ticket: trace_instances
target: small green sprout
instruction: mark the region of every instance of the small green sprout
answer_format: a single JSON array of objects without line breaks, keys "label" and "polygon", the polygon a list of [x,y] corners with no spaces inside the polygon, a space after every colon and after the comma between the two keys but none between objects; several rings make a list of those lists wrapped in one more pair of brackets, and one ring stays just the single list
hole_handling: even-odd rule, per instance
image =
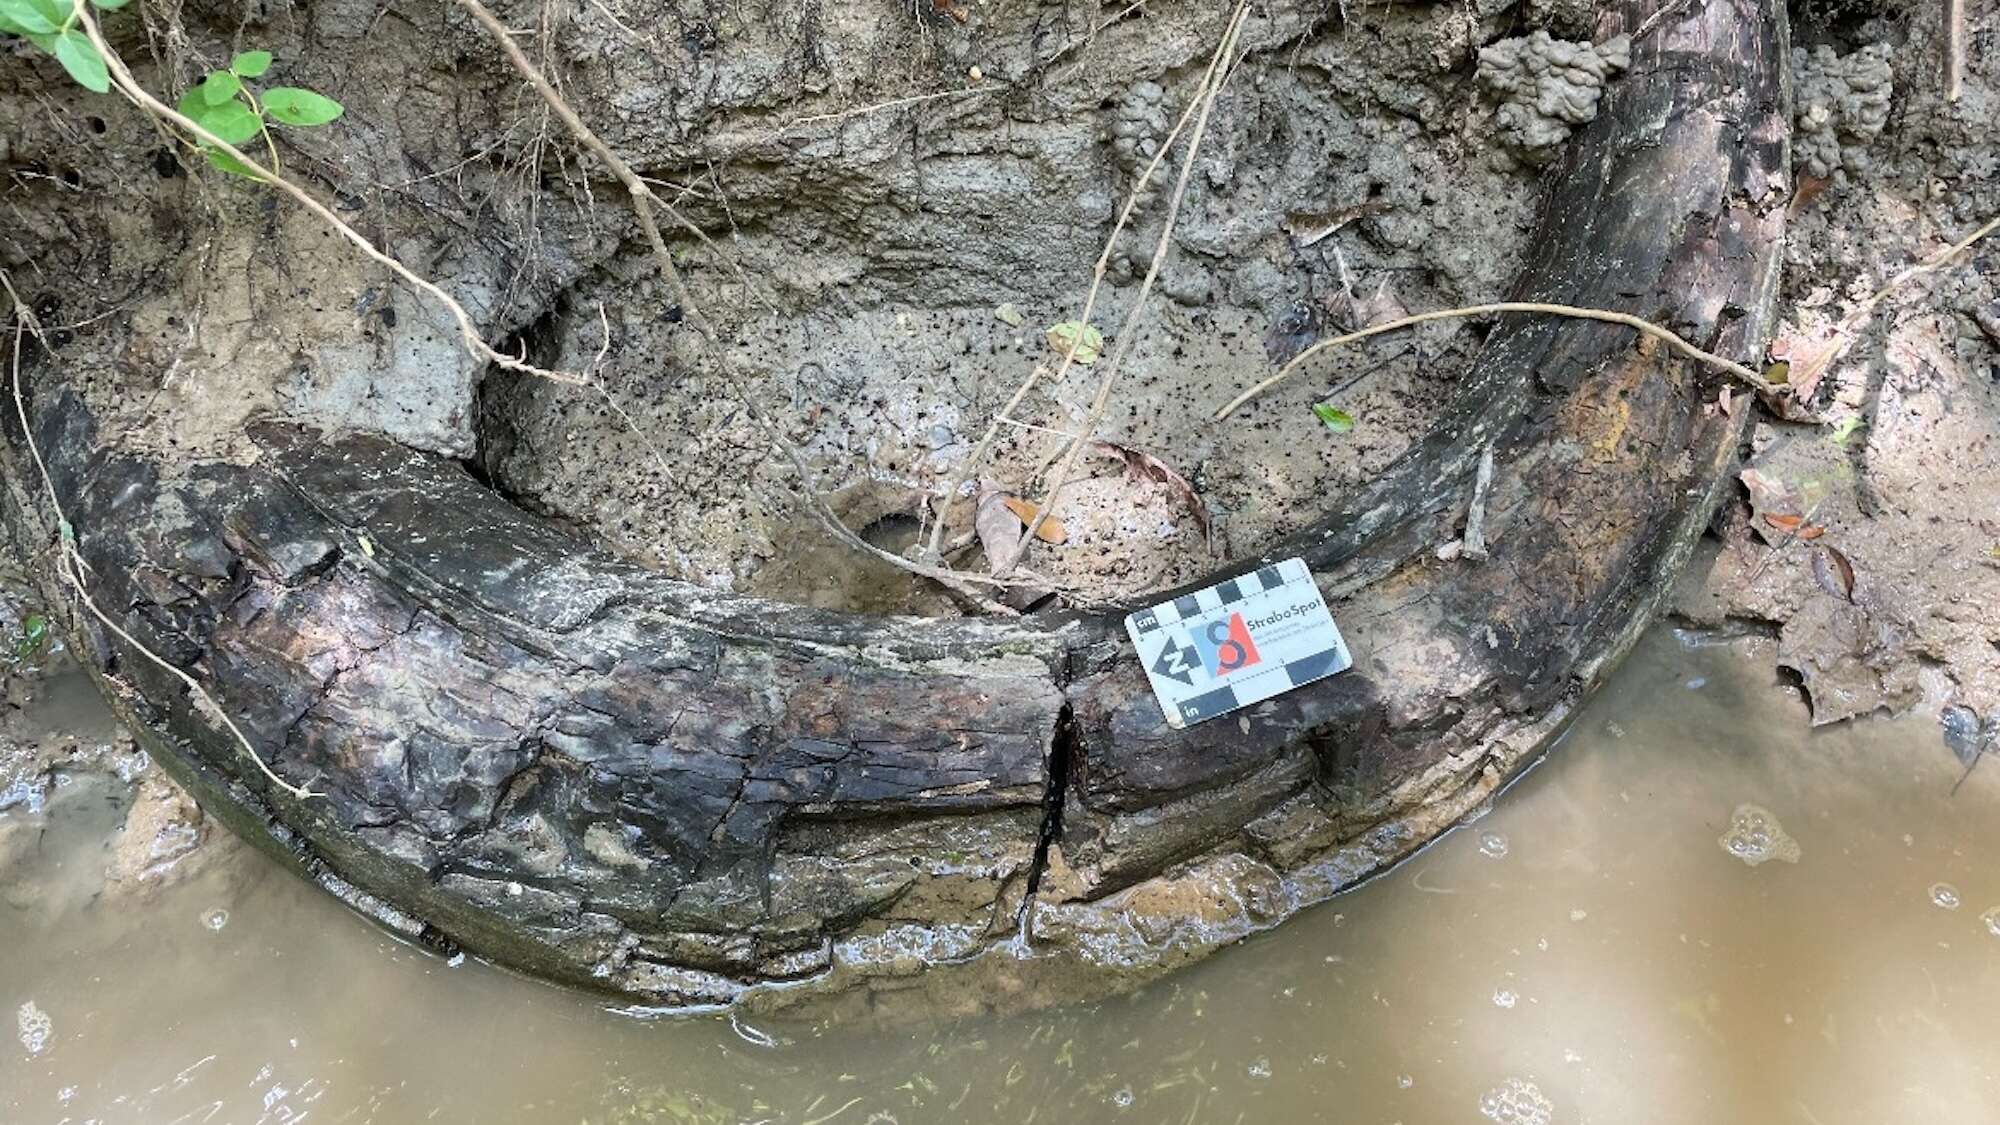
[{"label": "small green sprout", "polygon": [[[270,87],[259,93],[246,82],[264,75],[274,61],[271,53],[262,50],[238,53],[225,70],[212,71],[180,98],[177,110],[228,144],[238,146],[261,136],[275,172],[278,168],[278,153],[268,127],[272,122],[297,127],[311,127],[330,123],[344,114],[344,107],[332,99],[308,89],[286,86]],[[231,174],[260,179],[248,166],[205,141],[201,147],[212,165]]]}]

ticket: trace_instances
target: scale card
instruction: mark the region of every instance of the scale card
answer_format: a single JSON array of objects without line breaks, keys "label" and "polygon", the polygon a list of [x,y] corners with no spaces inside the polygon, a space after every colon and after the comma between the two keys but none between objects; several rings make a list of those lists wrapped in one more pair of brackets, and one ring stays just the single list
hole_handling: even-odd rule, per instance
[{"label": "scale card", "polygon": [[1352,667],[1351,656],[1303,559],[1293,558],[1129,615],[1125,624],[1170,727],[1178,729],[1225,714]]}]

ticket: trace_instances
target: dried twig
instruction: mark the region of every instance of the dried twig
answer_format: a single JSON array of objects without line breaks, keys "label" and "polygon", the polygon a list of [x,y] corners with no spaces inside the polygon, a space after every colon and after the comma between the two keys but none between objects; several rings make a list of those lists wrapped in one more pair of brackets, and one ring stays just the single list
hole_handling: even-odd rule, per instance
[{"label": "dried twig", "polygon": [[1500,313],[1538,313],[1624,325],[1663,341],[1676,350],[1693,359],[1726,372],[1763,391],[1774,392],[1779,388],[1750,368],[1700,348],[1667,329],[1630,314],[1592,308],[1535,302],[1497,302],[1415,314],[1389,321],[1317,343],[1301,352],[1273,375],[1238,395],[1212,416],[1219,421],[1295,373],[1304,362],[1323,351],[1426,322]]},{"label": "dried twig", "polygon": [[1944,19],[1946,35],[1945,95],[1948,102],[1956,102],[1961,98],[1966,59],[1966,0],[1946,0]]},{"label": "dried twig", "polygon": [[[1095,396],[1078,438],[1070,440],[1035,517],[1023,531],[1020,545],[1022,554],[1052,511],[1086,443],[1082,436],[1094,433],[1109,404],[1111,392],[1136,339],[1146,304],[1172,244],[1172,235],[1191,180],[1195,163],[1214,103],[1231,74],[1233,57],[1249,12],[1248,0],[1238,0],[1191,108],[1198,107],[1176,185],[1152,259],[1120,330],[1112,354],[1105,360]],[[1064,360],[1070,362],[1085,333],[1078,331]],[[1087,315],[1080,323],[1088,325]]]},{"label": "dried twig", "polygon": [[250,175],[283,192],[359,249],[367,257],[391,270],[397,277],[445,307],[457,324],[465,349],[475,358],[510,370],[573,385],[584,385],[588,380],[574,373],[540,368],[496,351],[482,339],[468,311],[444,290],[374,244],[301,187],[263,165],[207,129],[151,95],[136,80],[119,55],[107,43],[87,0],[73,0],[74,17],[105,61],[113,86],[127,99],[154,118],[166,121],[240,162]]},{"label": "dried twig", "polygon": [[21,358],[27,335],[31,332],[46,350],[49,346],[33,313],[22,300],[6,273],[0,270],[0,283],[13,303],[15,319],[11,360],[11,389],[18,422],[58,528],[56,573],[91,615],[129,647],[178,680],[230,732],[244,754],[273,785],[298,800],[325,796],[284,780],[259,756],[243,731],[201,683],[136,638],[96,604],[80,576],[87,567],[78,550],[74,529],[65,512],[37,443],[34,429],[27,414],[21,383]]},{"label": "dried twig", "polygon": [[[1120,235],[1127,229],[1145,191],[1202,104],[1199,94],[1213,77],[1220,55],[1212,58],[1196,93],[1128,192],[1093,269],[1092,280],[1075,324],[1089,326]],[[972,484],[996,441],[1002,416],[1011,416],[1038,379],[1046,377],[1054,384],[1059,384],[1071,368],[1086,333],[1078,329],[1053,375],[1038,363],[990,423],[969,459],[961,476],[951,484],[942,501],[945,510]],[[944,525],[942,509],[938,523],[934,526],[928,552],[937,555]]]}]

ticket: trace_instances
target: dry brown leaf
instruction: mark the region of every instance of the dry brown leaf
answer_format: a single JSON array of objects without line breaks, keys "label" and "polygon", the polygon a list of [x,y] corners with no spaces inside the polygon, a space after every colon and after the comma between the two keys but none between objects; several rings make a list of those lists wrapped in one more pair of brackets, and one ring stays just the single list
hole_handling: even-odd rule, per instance
[{"label": "dry brown leaf", "polygon": [[1823,546],[1814,554],[1813,567],[1815,577],[1822,589],[1850,603],[1854,601],[1855,572],[1851,563],[1843,553],[1831,546]]},{"label": "dry brown leaf", "polygon": [[1794,195],[1789,205],[1789,210],[1792,215],[1798,214],[1824,192],[1831,182],[1831,178],[1806,175],[1802,175],[1797,178]]},{"label": "dry brown leaf", "polygon": [[1803,522],[1803,517],[1792,514],[1769,513],[1764,516],[1765,521],[1771,526],[1783,532],[1790,533],[1797,533]]},{"label": "dry brown leaf", "polygon": [[[1067,541],[1066,529],[1059,518],[1051,514],[1049,518],[1045,519],[1037,530],[1036,537],[1047,544],[1059,545]],[[1002,496],[1002,502],[1024,526],[1032,524],[1039,510],[1037,506],[1013,496]]]},{"label": "dry brown leaf", "polygon": [[1309,247],[1327,238],[1357,219],[1389,210],[1388,204],[1377,201],[1363,203],[1326,213],[1298,213],[1287,215],[1286,228],[1301,249]]},{"label": "dry brown leaf", "polygon": [[1811,422],[1818,420],[1810,406],[1819,386],[1845,348],[1848,341],[1838,333],[1824,336],[1795,336],[1774,341],[1769,349],[1775,366],[1782,365],[1785,370],[1781,390],[1775,395],[1766,395],[1766,404],[1778,417],[1791,421]]},{"label": "dry brown leaf", "polygon": [[996,574],[1011,567],[1018,555],[1019,541],[1025,525],[1008,506],[1005,494],[992,490],[985,490],[979,495],[975,512],[975,531],[985,552],[990,572]]},{"label": "dry brown leaf", "polygon": [[1206,505],[1190,483],[1171,467],[1150,454],[1114,443],[1100,440],[1092,442],[1092,450],[1123,461],[1127,472],[1135,477],[1164,485],[1174,492],[1190,510],[1205,541],[1212,553],[1214,546],[1211,521]]}]

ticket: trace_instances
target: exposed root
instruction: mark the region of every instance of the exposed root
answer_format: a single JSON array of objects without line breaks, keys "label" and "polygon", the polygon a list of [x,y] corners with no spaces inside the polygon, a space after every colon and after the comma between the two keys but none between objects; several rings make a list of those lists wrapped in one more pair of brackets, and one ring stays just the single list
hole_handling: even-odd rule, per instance
[{"label": "exposed root", "polygon": [[1537,302],[1496,302],[1409,315],[1320,342],[1302,351],[1276,373],[1238,395],[1215,413],[1213,418],[1220,422],[1242,406],[1293,375],[1309,358],[1330,349],[1427,322],[1501,313],[1536,313],[1619,324],[1661,340],[1691,359],[1726,372],[1765,393],[1777,393],[1781,388],[1747,366],[1699,348],[1676,333],[1634,315],[1607,310]]},{"label": "exposed root", "polygon": [[[1111,392],[1136,339],[1146,303],[1172,245],[1172,235],[1186,195],[1214,102],[1228,81],[1234,65],[1232,59],[1249,11],[1248,0],[1238,1],[1190,109],[1198,109],[1174,191],[1152,259],[1104,367],[1090,411],[1079,433],[1071,439],[1033,519],[1025,529],[1014,558],[1024,557],[1028,545],[1053,511],[1061,490],[1067,484],[1088,437],[1100,423],[1109,404]],[[1112,248],[1109,240],[1092,287],[1091,302],[1104,275]],[[1085,333],[1078,331],[1065,357],[1065,366],[1072,361]],[[1079,323],[1089,324],[1088,310]]]}]

